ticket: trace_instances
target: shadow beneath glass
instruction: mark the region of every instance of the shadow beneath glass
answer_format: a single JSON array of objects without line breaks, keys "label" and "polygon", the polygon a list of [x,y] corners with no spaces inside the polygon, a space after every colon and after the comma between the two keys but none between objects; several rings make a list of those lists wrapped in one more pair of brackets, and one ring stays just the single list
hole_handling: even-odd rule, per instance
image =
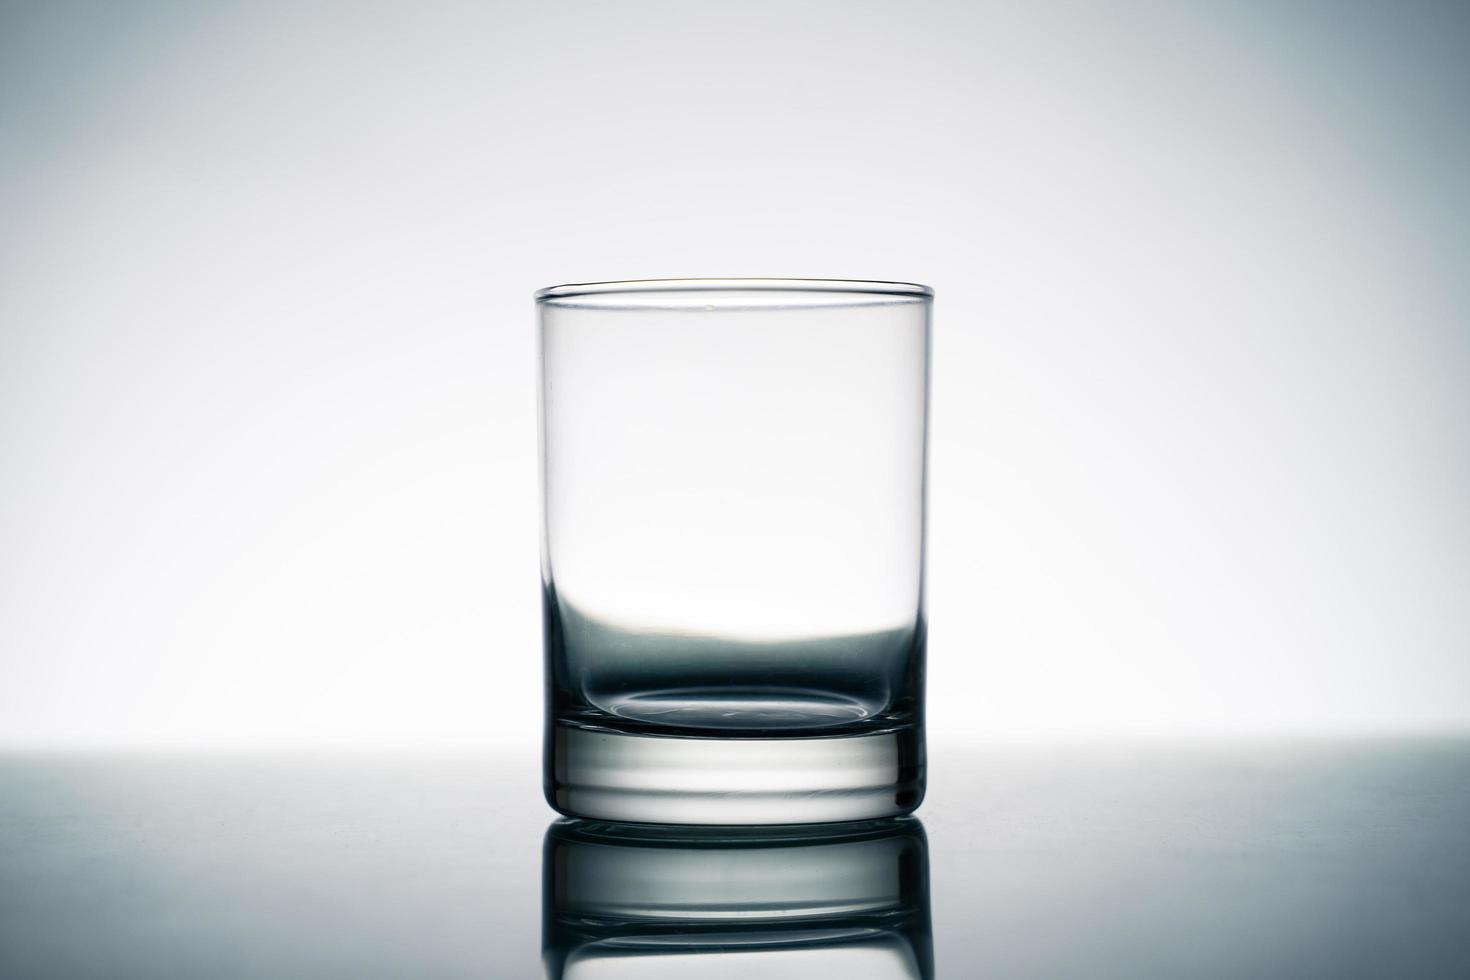
[{"label": "shadow beneath glass", "polygon": [[817,976],[858,980],[933,980],[927,846],[921,822],[908,817],[848,824],[773,828],[660,827],[579,820],[557,820],[546,833],[543,857],[543,957],[550,980],[654,980],[698,975],[703,980],[760,977],[764,980]]}]

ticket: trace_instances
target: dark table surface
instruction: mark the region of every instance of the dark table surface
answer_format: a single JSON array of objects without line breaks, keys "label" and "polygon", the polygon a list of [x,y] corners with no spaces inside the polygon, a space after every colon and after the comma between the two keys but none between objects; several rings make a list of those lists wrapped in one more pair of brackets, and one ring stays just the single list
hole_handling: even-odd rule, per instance
[{"label": "dark table surface", "polygon": [[[927,909],[939,978],[1470,977],[1470,740],[1417,738],[963,745],[932,745],[929,799],[918,813],[927,837]],[[534,750],[488,750],[461,753],[375,752],[238,755],[16,754],[0,757],[0,977],[9,978],[533,978],[543,975],[542,844],[555,815],[542,803]],[[721,977],[739,951],[702,961]],[[777,978],[790,974],[763,968],[747,975]],[[802,972],[825,972],[816,958]]]}]

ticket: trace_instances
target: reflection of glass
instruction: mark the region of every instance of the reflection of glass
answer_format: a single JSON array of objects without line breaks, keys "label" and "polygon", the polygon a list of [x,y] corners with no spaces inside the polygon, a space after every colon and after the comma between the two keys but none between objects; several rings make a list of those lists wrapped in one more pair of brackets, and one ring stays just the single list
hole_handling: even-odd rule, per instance
[{"label": "reflection of glass", "polygon": [[911,817],[852,824],[777,828],[707,828],[638,826],[576,820],[557,821],[546,834],[543,864],[543,951],[549,980],[653,980],[697,976],[702,980],[733,978],[847,980],[931,980],[933,973],[929,917],[927,844],[921,823]]}]

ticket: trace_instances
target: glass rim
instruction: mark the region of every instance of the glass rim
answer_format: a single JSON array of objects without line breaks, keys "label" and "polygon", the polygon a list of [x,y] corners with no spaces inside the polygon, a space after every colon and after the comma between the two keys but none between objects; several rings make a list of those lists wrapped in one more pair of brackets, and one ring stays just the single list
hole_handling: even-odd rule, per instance
[{"label": "glass rim", "polygon": [[915,283],[894,281],[765,277],[730,277],[726,278],[670,278],[562,284],[539,289],[534,295],[536,302],[605,295],[638,294],[682,294],[712,292],[724,292],[851,294],[904,297],[911,299],[931,299],[934,294],[931,287]]}]

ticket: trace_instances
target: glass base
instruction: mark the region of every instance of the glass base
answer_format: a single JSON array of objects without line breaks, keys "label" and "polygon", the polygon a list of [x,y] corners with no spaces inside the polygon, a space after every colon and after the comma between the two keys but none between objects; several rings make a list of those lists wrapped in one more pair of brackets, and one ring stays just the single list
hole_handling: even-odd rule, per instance
[{"label": "glass base", "polygon": [[548,737],[545,790],[551,807],[569,816],[640,823],[703,825],[769,825],[862,820],[906,814],[918,807],[925,789],[922,733],[914,726],[872,734],[823,737],[731,738],[651,736],[553,723]]}]

